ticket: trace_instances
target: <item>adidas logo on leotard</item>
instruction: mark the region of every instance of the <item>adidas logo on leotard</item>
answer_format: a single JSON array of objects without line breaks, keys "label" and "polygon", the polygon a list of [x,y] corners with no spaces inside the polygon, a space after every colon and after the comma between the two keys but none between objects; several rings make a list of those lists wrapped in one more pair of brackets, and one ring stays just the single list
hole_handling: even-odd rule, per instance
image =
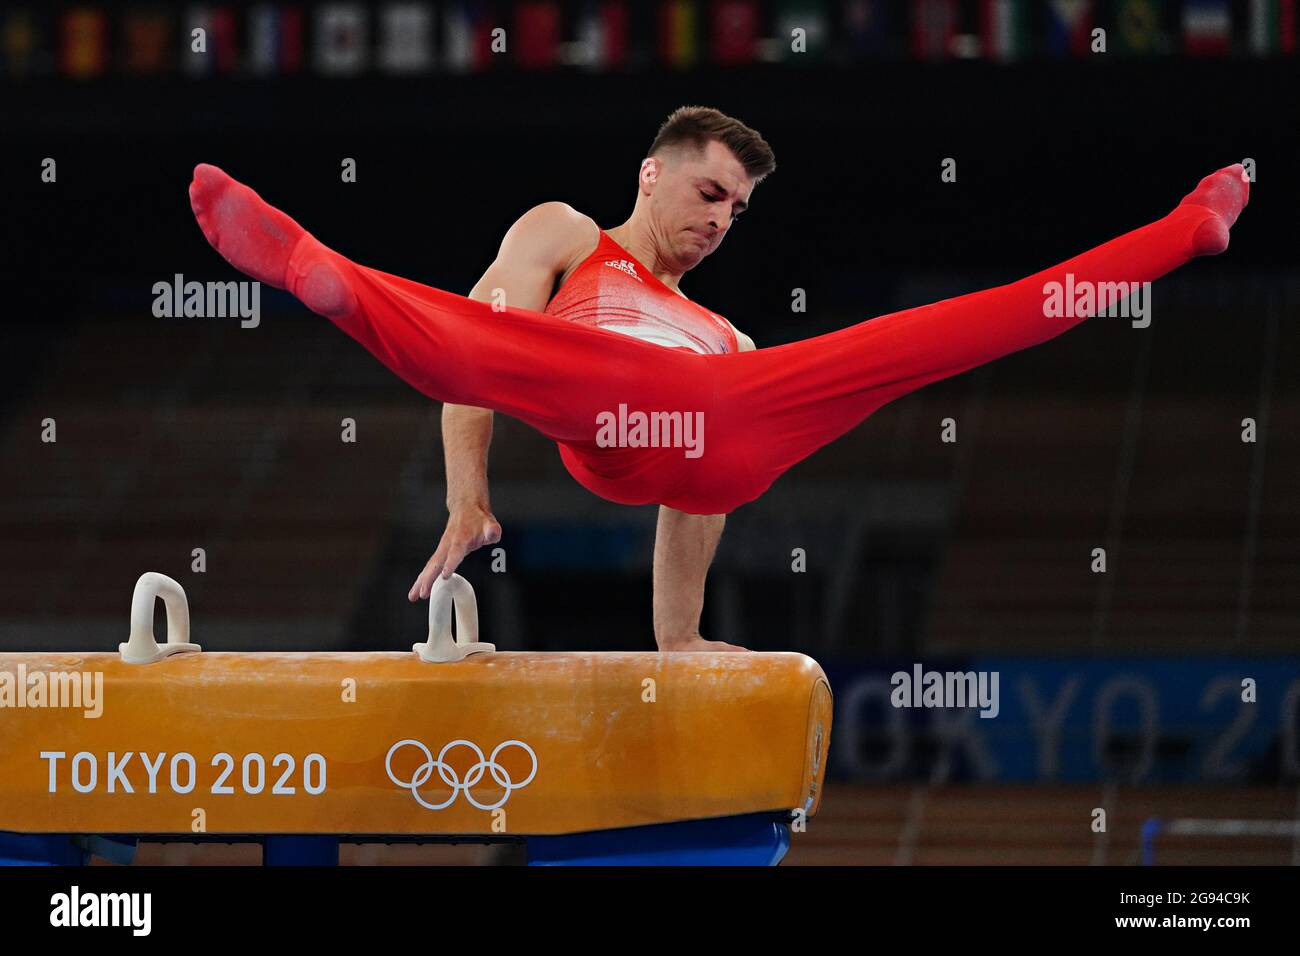
[{"label": "adidas logo on leotard", "polygon": [[642,282],[641,277],[637,275],[635,264],[627,260],[608,260],[603,264],[618,269],[626,273],[637,279],[637,281]]}]

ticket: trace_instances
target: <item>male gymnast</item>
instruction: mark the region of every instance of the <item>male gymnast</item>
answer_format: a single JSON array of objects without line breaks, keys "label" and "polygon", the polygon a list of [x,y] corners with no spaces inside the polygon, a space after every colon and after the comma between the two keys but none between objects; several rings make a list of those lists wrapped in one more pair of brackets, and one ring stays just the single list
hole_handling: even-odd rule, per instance
[{"label": "male gymnast", "polygon": [[[1112,303],[1093,300],[1063,316],[1045,306],[1045,287],[1072,274],[1074,288],[1152,281],[1197,256],[1221,253],[1250,189],[1240,163],[1207,176],[1170,214],[1049,269],[1007,285],[883,316],[803,341],[762,350],[721,316],[687,299],[678,287],[682,276],[717,248],[760,181],[776,167],[771,149],[756,131],[714,109],[683,106],[665,121],[641,166],[633,214],[609,231],[565,204],[551,201],[530,209],[507,231],[495,260],[467,298],[356,264],[318,242],[292,219],[214,166],[199,164],[190,187],[191,207],[208,242],[239,271],[289,292],[350,335],[407,383],[443,404],[449,522],[437,549],[411,588],[409,600],[424,598],[438,575],[448,577],[468,552],[501,538],[487,494],[486,464],[494,411],[516,417],[556,442],[563,465],[582,486],[615,503],[660,505],[654,560],[654,628],[660,650],[745,650],[699,635],[705,578],[728,512],[760,496],[784,471],[903,394],[1059,335]],[[637,415],[656,424],[648,435],[625,425]],[[701,425],[689,449],[681,447],[694,421]],[[609,425],[618,416],[617,441]]]}]

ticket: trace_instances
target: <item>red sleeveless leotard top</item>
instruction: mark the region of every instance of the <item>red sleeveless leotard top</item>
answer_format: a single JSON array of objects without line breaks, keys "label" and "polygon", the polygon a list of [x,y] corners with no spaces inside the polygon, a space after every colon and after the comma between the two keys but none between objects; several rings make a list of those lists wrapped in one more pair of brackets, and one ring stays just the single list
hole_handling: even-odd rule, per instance
[{"label": "red sleeveless leotard top", "polygon": [[716,354],[738,351],[737,337],[726,319],[671,290],[602,230],[596,248],[572,273],[544,310],[546,314],[632,336],[657,345],[689,349],[699,353]]}]

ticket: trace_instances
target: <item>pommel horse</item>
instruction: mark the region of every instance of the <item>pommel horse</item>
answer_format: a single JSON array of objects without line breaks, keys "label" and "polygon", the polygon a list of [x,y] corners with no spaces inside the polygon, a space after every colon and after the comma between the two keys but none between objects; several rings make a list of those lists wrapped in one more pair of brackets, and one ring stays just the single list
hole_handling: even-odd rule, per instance
[{"label": "pommel horse", "polygon": [[[129,636],[116,653],[0,653],[0,863],[84,865],[94,856],[130,863],[138,841],[261,843],[265,865],[337,864],[340,843],[523,842],[529,865],[775,865],[819,806],[832,718],[830,685],[816,661],[797,653],[515,653],[480,642],[474,590],[459,574],[438,582],[430,597],[428,639],[406,653],[209,653],[190,641],[189,607],[180,583],[150,571],[135,584]],[[168,637],[160,646],[152,633],[156,599],[165,601]]]}]

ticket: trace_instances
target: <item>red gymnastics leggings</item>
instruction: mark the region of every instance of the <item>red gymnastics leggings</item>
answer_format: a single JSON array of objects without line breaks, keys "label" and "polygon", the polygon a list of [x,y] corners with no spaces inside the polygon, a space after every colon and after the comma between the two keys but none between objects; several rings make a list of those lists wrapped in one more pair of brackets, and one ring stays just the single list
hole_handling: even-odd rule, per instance
[{"label": "red gymnastics leggings", "polygon": [[[852,428],[886,403],[924,386],[1057,336],[1097,310],[1059,317],[1045,315],[1046,283],[1111,283],[1152,281],[1199,255],[1221,252],[1248,193],[1240,165],[1213,174],[1167,216],[1018,282],[867,320],[846,329],[790,344],[734,354],[707,355],[650,344],[625,335],[522,309],[494,310],[491,305],[353,263],[323,246],[288,217],[212,166],[199,166],[191,190],[192,205],[208,239],[236,268],[290,291],[355,339],[404,381],[435,400],[496,410],[526,423],[557,443],[564,465],[579,483],[601,497],[624,504],[657,503],[695,514],[723,514],[759,497],[787,469]],[[681,447],[603,447],[597,440],[598,416],[617,416],[621,404],[629,411],[703,413],[702,454],[690,458]]]}]

